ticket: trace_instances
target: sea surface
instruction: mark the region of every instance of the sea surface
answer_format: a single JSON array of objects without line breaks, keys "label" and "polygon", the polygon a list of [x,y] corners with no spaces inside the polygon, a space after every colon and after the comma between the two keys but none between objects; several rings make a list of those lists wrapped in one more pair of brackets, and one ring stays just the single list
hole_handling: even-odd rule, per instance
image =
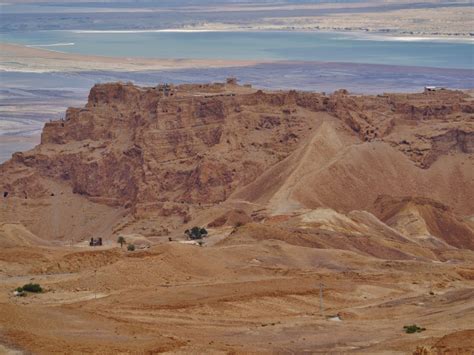
[{"label": "sea surface", "polygon": [[425,39],[375,35],[359,33],[269,31],[214,31],[188,32],[168,30],[51,30],[49,31],[6,32],[0,33],[0,41],[20,44],[33,47],[69,53],[118,57],[125,57],[197,59],[308,61],[399,65],[443,68],[474,69],[474,41],[468,40]]}]

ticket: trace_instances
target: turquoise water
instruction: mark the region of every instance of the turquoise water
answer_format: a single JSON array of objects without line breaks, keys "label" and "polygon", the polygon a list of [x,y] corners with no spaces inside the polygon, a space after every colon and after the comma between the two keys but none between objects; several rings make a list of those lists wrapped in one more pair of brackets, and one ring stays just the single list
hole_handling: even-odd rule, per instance
[{"label": "turquoise water", "polygon": [[469,42],[425,41],[402,41],[395,38],[362,36],[339,33],[269,31],[261,32],[160,32],[144,31],[116,32],[58,31],[39,31],[37,32],[20,32],[4,33],[0,35],[1,41],[36,46],[40,48],[70,53],[123,57],[223,59],[309,61],[367,63],[465,69],[474,69],[474,44]]}]

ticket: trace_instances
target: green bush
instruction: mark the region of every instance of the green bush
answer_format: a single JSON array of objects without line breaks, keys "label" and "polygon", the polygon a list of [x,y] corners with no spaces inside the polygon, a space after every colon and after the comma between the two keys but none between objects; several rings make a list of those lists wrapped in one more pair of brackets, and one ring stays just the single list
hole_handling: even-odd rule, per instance
[{"label": "green bush", "polygon": [[[39,293],[43,292],[43,291],[42,287],[38,284],[28,283],[30,284],[26,284],[22,287],[22,291],[24,291],[34,293]],[[18,289],[16,290],[20,292]]]},{"label": "green bush", "polygon": [[186,230],[185,233],[188,237],[189,239],[193,240],[202,239],[202,238],[207,236],[208,234],[207,230],[204,228],[202,228],[195,226],[190,230]]},{"label": "green bush", "polygon": [[191,239],[200,239],[202,238],[201,233],[201,229],[198,227],[196,226],[191,229]]},{"label": "green bush", "polygon": [[405,331],[407,334],[411,334],[424,331],[427,328],[423,328],[416,326],[418,325],[411,325],[407,326],[404,326]]},{"label": "green bush", "polygon": [[130,244],[127,246],[127,250],[130,251],[135,251],[135,246],[134,244]]}]

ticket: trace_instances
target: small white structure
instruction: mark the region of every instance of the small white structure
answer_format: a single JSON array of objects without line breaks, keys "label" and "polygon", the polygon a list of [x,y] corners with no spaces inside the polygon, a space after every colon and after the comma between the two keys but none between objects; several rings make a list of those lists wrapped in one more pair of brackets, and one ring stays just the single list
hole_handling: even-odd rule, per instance
[{"label": "small white structure", "polygon": [[444,90],[446,89],[442,87],[430,86],[425,86],[424,90],[426,91],[424,92],[430,92],[442,90]]}]

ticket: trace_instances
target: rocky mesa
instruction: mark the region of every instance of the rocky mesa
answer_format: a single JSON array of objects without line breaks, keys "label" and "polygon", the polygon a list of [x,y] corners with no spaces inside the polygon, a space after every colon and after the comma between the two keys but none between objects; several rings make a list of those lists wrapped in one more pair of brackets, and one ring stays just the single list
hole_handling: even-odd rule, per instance
[{"label": "rocky mesa", "polygon": [[[1,166],[1,189],[11,200],[20,199],[14,208],[28,208],[46,211],[56,208],[61,220],[68,209],[56,207],[67,199],[85,201],[100,215],[109,216],[120,210],[120,219],[127,215],[127,226],[111,226],[103,231],[105,238],[119,227],[133,231],[134,226],[147,235],[167,233],[188,223],[213,206],[224,204],[222,209],[245,200],[248,214],[259,210],[264,214],[287,213],[303,208],[327,207],[343,212],[358,210],[377,211],[374,203],[380,195],[425,197],[444,203],[456,213],[468,216],[474,209],[474,202],[465,192],[473,190],[474,108],[472,97],[466,92],[445,90],[415,94],[390,94],[374,96],[354,96],[342,90],[330,95],[295,91],[267,92],[233,84],[171,85],[143,88],[131,84],[113,83],[93,86],[86,107],[68,109],[64,120],[45,124],[40,145],[28,152],[16,153],[10,161]],[[47,237],[38,225],[44,225],[46,215],[39,210],[37,217],[20,218],[20,222],[43,238]],[[76,207],[70,206],[69,221],[81,219]],[[59,234],[69,233],[80,239],[80,231],[62,230]],[[151,219],[155,222],[152,230],[145,221]]]},{"label": "rocky mesa", "polygon": [[[474,206],[474,98],[471,92],[439,90],[410,94],[352,95],[343,89],[331,94],[291,91],[264,91],[230,81],[226,83],[169,85],[142,87],[121,83],[94,85],[84,108],[69,108],[64,119],[45,124],[40,145],[29,151],[18,153],[0,167],[0,346],[35,353],[247,353],[362,353],[469,354],[473,352]],[[45,292],[15,298],[12,291],[28,282],[40,283]],[[184,230],[195,226],[206,227],[209,233],[199,245],[187,240]],[[137,247],[133,251],[116,243],[119,236]],[[90,237],[103,239],[102,246],[89,246]]]}]

